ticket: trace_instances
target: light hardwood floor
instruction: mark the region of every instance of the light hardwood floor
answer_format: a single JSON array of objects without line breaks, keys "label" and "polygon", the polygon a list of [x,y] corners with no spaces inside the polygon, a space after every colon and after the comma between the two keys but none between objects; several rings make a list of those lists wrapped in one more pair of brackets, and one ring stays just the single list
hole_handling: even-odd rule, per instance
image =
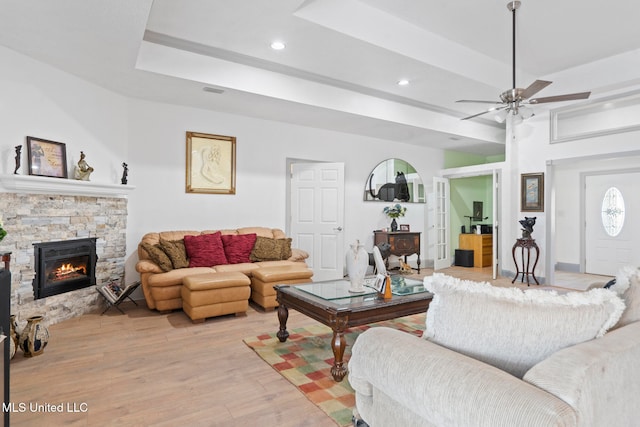
[{"label": "light hardwood floor", "polygon": [[[314,427],[335,426],[334,422],[244,344],[243,338],[279,329],[275,311],[265,312],[251,307],[245,317],[227,316],[209,319],[203,324],[193,324],[181,310],[164,315],[148,310],[141,301],[142,308],[129,303],[122,304],[125,316],[113,308],[102,316],[98,313],[85,315],[50,326],[51,339],[43,354],[26,359],[20,350],[11,363],[11,400],[18,411],[22,403],[26,408],[25,412],[15,412],[11,414],[11,426],[53,426],[66,425],[89,426],[251,426]],[[490,281],[499,286],[511,286],[510,279],[504,277],[492,282],[490,269],[469,269],[452,267],[444,272],[465,279]],[[291,310],[288,328],[307,326],[317,322]],[[54,406],[62,404],[64,412],[32,412],[30,406],[36,404]],[[432,272],[423,269],[421,276]]]}]

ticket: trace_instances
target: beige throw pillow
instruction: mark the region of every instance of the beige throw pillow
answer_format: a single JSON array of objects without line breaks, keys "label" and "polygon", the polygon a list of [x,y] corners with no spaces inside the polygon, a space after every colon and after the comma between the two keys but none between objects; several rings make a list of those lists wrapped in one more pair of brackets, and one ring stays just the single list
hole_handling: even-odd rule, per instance
[{"label": "beige throw pillow", "polygon": [[177,240],[171,241],[160,238],[160,245],[161,247],[171,260],[174,269],[187,268],[189,267],[189,263],[184,243],[184,240]]},{"label": "beige throw pillow", "polygon": [[535,289],[524,291],[517,288],[494,287],[488,283],[466,281],[436,273],[424,279],[424,286],[435,294],[427,312],[426,329],[423,338],[499,368],[520,378],[533,366],[560,349],[601,336],[618,321],[624,309],[624,303],[615,293],[606,289],[594,289],[588,292],[572,292],[560,295],[553,291]]},{"label": "beige throw pillow", "polygon": [[172,261],[159,244],[152,245],[148,243],[141,243],[141,245],[146,251],[149,255],[150,259],[161,268],[164,272],[171,271],[173,267]]},{"label": "beige throw pillow", "polygon": [[275,239],[257,236],[256,241],[250,255],[251,262],[282,260],[286,260],[292,256],[291,244],[292,240],[291,238],[281,239]]}]

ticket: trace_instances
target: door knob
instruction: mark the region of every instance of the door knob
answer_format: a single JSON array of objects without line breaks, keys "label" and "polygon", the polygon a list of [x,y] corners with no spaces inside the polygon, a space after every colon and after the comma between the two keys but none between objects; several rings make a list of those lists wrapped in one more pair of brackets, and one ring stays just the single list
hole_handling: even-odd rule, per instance
[{"label": "door knob", "polygon": [[343,228],[339,226],[340,227],[334,228],[334,231],[342,231],[343,229]]}]

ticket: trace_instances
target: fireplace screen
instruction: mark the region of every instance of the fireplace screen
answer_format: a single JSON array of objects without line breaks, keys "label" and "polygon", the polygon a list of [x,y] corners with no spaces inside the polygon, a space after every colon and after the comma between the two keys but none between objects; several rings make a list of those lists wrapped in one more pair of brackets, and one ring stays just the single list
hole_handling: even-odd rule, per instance
[{"label": "fireplace screen", "polygon": [[42,243],[34,244],[35,256],[35,268],[36,272],[33,284],[35,299],[42,298],[87,287],[96,284],[95,269],[97,260],[95,238]]}]

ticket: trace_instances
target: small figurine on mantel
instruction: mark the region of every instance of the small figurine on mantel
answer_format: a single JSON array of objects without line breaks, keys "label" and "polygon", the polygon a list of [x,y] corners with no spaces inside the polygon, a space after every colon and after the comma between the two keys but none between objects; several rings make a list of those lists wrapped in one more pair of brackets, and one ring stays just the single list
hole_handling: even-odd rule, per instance
[{"label": "small figurine on mantel", "polygon": [[75,170],[75,174],[74,175],[76,180],[80,180],[89,181],[90,176],[94,169],[93,167],[89,166],[85,159],[85,155],[82,150],[80,153],[80,159]]},{"label": "small figurine on mantel", "polygon": [[123,174],[121,179],[121,183],[122,185],[126,185],[128,181],[128,167],[127,163],[122,162],[123,172]]},{"label": "small figurine on mantel", "polygon": [[538,217],[525,217],[524,220],[520,220],[519,222],[522,226],[522,238],[525,239],[531,239],[531,234],[533,231],[533,226],[535,225],[536,219]]},{"label": "small figurine on mantel", "polygon": [[15,154],[16,152],[15,159],[15,167],[14,174],[17,174],[19,169],[21,165],[21,155],[22,145],[17,145],[19,146],[15,146]]}]

